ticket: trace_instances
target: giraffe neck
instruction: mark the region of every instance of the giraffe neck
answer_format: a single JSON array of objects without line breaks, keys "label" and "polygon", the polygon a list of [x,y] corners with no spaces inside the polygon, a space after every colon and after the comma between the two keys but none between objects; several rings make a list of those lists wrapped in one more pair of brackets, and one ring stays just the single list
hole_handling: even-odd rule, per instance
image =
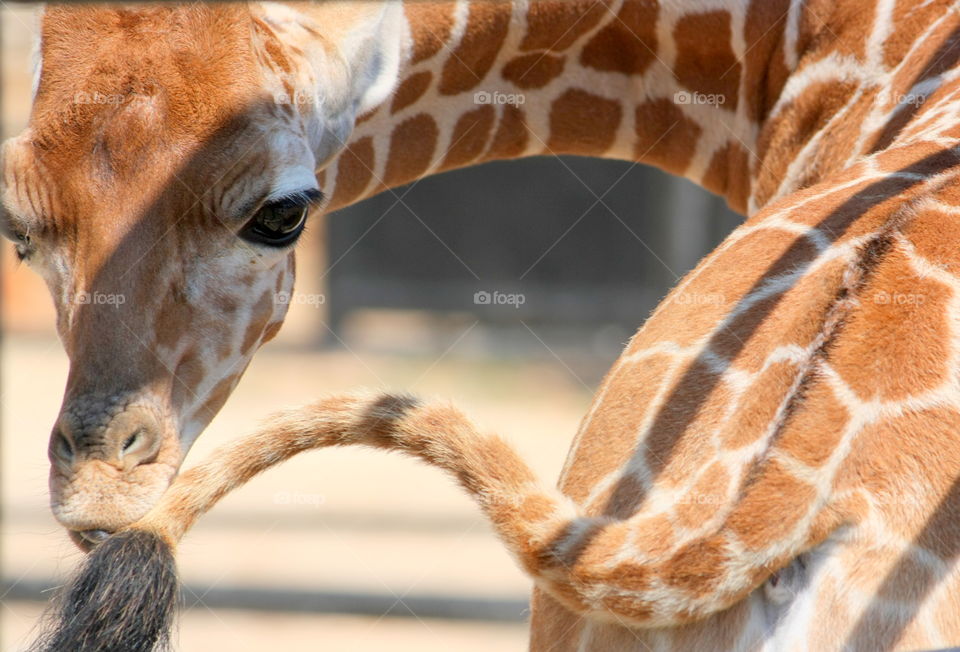
[{"label": "giraffe neck", "polygon": [[[358,117],[355,129],[344,137],[349,146],[321,172],[322,186],[332,199],[330,209],[341,208],[390,188],[442,171],[494,160],[540,155],[573,154],[643,162],[686,177],[727,198],[732,206],[745,211],[751,183],[749,152],[754,151],[760,124],[786,80],[788,54],[783,39],[787,0],[747,12],[745,0],[722,0],[693,12],[682,3],[645,0],[549,2],[462,0],[436,3],[408,2],[381,25],[384,34],[399,34],[401,38],[384,38],[384,61],[398,61],[387,99]],[[322,89],[306,89],[307,95],[322,93]]]}]

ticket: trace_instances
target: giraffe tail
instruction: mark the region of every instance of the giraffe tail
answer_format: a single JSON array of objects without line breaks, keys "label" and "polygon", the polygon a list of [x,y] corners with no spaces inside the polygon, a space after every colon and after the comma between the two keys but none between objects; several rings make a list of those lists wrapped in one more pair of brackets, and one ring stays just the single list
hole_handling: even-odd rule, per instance
[{"label": "giraffe tail", "polygon": [[178,476],[157,505],[144,518],[108,538],[88,555],[79,571],[59,597],[45,631],[30,649],[36,652],[87,650],[131,652],[168,649],[179,589],[174,560],[175,546],[200,516],[213,507],[224,496],[259,473],[303,451],[331,446],[362,445],[404,452],[446,470],[477,500],[509,547],[530,572],[537,565],[532,559],[563,522],[560,505],[567,502],[555,491],[539,491],[531,470],[501,438],[479,434],[470,421],[449,404],[423,403],[408,395],[354,394],[326,398],[308,406],[274,415],[257,433],[219,448],[205,461]]},{"label": "giraffe tail", "polygon": [[387,394],[352,394],[325,398],[310,405],[274,415],[259,432],[219,449],[208,460],[180,475],[155,508],[133,527],[156,533],[173,547],[197,519],[225,495],[268,468],[307,450],[332,446],[361,445],[405,453],[446,471],[472,496],[491,521],[502,540],[527,570],[533,573],[540,563],[536,558],[545,543],[558,534],[576,516],[574,506],[555,489],[543,489],[534,474],[512,447],[497,435],[483,434],[454,406],[439,402],[424,402],[411,396]]},{"label": "giraffe tail", "polygon": [[[44,639],[68,643],[35,648],[45,650],[150,650],[167,640],[175,608],[177,579],[173,567],[173,550],[192,524],[221,498],[257,474],[301,452],[330,446],[361,445],[403,452],[444,470],[473,497],[490,521],[502,542],[537,584],[570,609],[594,619],[644,626],[668,626],[699,619],[738,600],[750,587],[723,586],[722,597],[710,589],[723,564],[711,554],[710,541],[690,546],[676,555],[659,556],[653,551],[664,543],[635,542],[636,558],[621,559],[616,555],[630,535],[631,521],[581,515],[575,505],[556,490],[544,487],[521,457],[498,436],[482,434],[455,407],[440,403],[426,403],[405,395],[339,395],[272,417],[260,431],[215,451],[205,462],[179,475],[158,504],[143,518],[96,548],[69,589],[54,634]],[[666,584],[690,588],[706,598],[696,603]],[[159,612],[144,620],[137,615],[151,608]],[[750,583],[759,584],[759,574]]]}]

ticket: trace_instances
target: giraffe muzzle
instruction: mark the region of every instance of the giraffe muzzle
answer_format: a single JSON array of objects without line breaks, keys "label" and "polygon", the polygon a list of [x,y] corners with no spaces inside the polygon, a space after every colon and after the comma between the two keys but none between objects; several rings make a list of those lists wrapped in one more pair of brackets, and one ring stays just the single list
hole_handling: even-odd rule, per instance
[{"label": "giraffe muzzle", "polygon": [[176,431],[158,408],[146,399],[123,400],[84,397],[67,401],[53,430],[49,446],[51,507],[55,517],[70,533],[71,538],[77,546],[86,551],[105,540],[112,533],[137,520],[153,506],[169,485],[181,461],[180,447]]},{"label": "giraffe muzzle", "polygon": [[91,459],[99,459],[124,471],[129,471],[137,466],[154,461],[159,453],[162,435],[160,422],[151,409],[136,406],[124,409],[110,408],[100,413],[82,412],[74,409],[62,411],[52,434],[50,449],[51,463],[63,465],[68,469]]}]

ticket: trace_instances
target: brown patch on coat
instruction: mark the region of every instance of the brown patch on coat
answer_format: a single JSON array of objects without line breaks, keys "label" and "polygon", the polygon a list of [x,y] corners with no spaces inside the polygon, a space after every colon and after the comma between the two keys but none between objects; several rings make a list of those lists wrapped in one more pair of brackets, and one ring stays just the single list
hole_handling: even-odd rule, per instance
[{"label": "brown patch on coat", "polygon": [[502,110],[500,119],[497,128],[486,156],[487,160],[506,159],[515,158],[523,154],[529,141],[529,130],[525,121],[525,114],[522,109],[512,105],[505,105]]},{"label": "brown patch on coat", "polygon": [[860,292],[860,305],[848,318],[829,355],[830,364],[857,396],[864,400],[900,400],[929,390],[946,381],[950,372],[947,364],[951,349],[947,312],[952,293],[950,289],[939,282],[920,276],[910,264],[904,252],[896,244],[878,265],[867,284]]},{"label": "brown patch on coat", "polygon": [[868,55],[866,49],[877,18],[876,14],[877,8],[875,3],[833,3],[829,16],[829,23],[830,27],[829,38],[824,38],[822,42],[831,52],[856,58],[860,63],[865,62]]},{"label": "brown patch on coat", "polygon": [[421,113],[403,122],[394,129],[390,142],[389,156],[383,178],[384,185],[388,188],[394,187],[421,177],[431,165],[437,146],[439,135],[439,130],[433,117],[425,113]]},{"label": "brown patch on coat", "polygon": [[[847,459],[834,485],[834,493],[861,489],[871,497],[874,506],[894,535],[922,547],[948,562],[957,556],[960,537],[960,503],[956,499],[955,479],[960,476],[960,451],[953,445],[960,427],[960,414],[954,409],[940,408],[910,413],[876,422],[864,427],[853,440]],[[931,514],[938,509],[937,528],[931,528]]]},{"label": "brown patch on coat", "polygon": [[542,0],[531,4],[527,12],[527,31],[519,47],[520,51],[544,50],[558,52],[568,49],[582,36],[595,27],[608,13],[605,3],[594,0]]},{"label": "brown patch on coat", "polygon": [[365,137],[357,141],[350,143],[344,151],[338,156],[337,175],[332,203],[332,207],[340,207],[348,205],[359,199],[363,193],[370,185],[376,163],[373,142],[371,137]]},{"label": "brown patch on coat", "polygon": [[[806,239],[789,232],[771,229],[755,231],[743,237],[721,251],[710,260],[694,281],[670,293],[663,304],[631,341],[628,351],[635,352],[664,341],[676,342],[679,346],[689,346],[710,333],[716,333],[714,342],[722,355],[729,356],[742,349],[752,335],[752,331],[766,318],[756,304],[746,314],[721,327],[722,322],[744,297],[766,279],[785,273],[813,259],[817,252]],[[749,269],[744,267],[743,261],[752,261]]]},{"label": "brown patch on coat", "polygon": [[[925,206],[917,217],[904,228],[904,235],[912,245],[917,254],[933,265],[955,275],[960,275],[960,254],[955,243],[960,242],[960,222],[957,215],[932,206]],[[944,203],[948,208],[952,206],[960,209],[960,192],[952,186],[937,192],[936,198]]]},{"label": "brown patch on coat", "polygon": [[[701,411],[703,404],[718,390],[729,399],[726,389],[720,383],[720,374],[713,370],[710,365],[699,359],[695,359],[678,373],[678,379],[672,385],[656,414],[656,418],[644,443],[644,461],[653,474],[657,476],[657,483],[661,486],[678,488],[686,485],[690,477],[711,460],[713,456],[712,445],[708,437],[699,436],[696,427],[706,425],[701,422],[697,423],[695,415]],[[619,487],[617,494],[624,494]],[[636,505],[635,498],[631,504]]]},{"label": "brown patch on coat", "polygon": [[637,138],[634,151],[637,159],[645,163],[653,165],[673,174],[682,175],[686,170],[696,149],[696,144],[702,133],[702,129],[693,119],[689,118],[675,102],[666,98],[646,101],[635,108],[635,126]]},{"label": "brown patch on coat", "polygon": [[462,39],[445,63],[438,88],[440,93],[446,95],[454,95],[474,89],[486,78],[507,35],[512,14],[512,5],[508,3],[478,3],[474,2],[469,5],[468,22]]},{"label": "brown patch on coat", "polygon": [[701,181],[702,186],[710,191],[725,197],[730,207],[742,213],[746,212],[751,180],[749,155],[746,149],[738,142],[731,140],[715,151]]},{"label": "brown patch on coat", "polygon": [[681,497],[675,510],[678,524],[686,528],[695,529],[701,528],[715,516],[720,507],[727,502],[728,484],[731,477],[723,464],[719,462],[713,462],[687,493]]},{"label": "brown patch on coat", "polygon": [[414,48],[411,57],[411,63],[416,64],[431,58],[441,51],[450,38],[455,21],[454,12],[455,8],[454,3],[444,2],[406,2],[404,7],[411,29],[411,38]]},{"label": "brown patch on coat", "polygon": [[658,3],[636,2],[628,2],[623,4],[616,19],[612,20],[596,34],[583,48],[580,61],[585,67],[608,72],[617,72],[629,75],[640,75],[655,61],[658,44],[656,33],[656,27],[659,8]]},{"label": "brown patch on coat", "polygon": [[822,466],[836,450],[844,430],[850,419],[849,411],[837,398],[827,383],[822,381],[815,381],[804,389],[802,397],[792,411],[778,438],[777,448],[803,464],[813,467]]},{"label": "brown patch on coat", "polygon": [[662,557],[668,554],[677,541],[673,525],[668,514],[654,514],[654,515],[631,520],[633,532],[632,537],[635,546],[653,558]]},{"label": "brown patch on coat", "polygon": [[817,492],[815,488],[790,474],[776,460],[766,461],[752,482],[745,489],[745,494],[727,521],[727,527],[749,551],[760,551],[766,549],[772,542],[782,540],[793,531],[799,521],[811,508]]},{"label": "brown patch on coat", "polygon": [[758,167],[756,198],[762,206],[779,187],[791,164],[813,136],[821,131],[834,116],[845,107],[857,89],[857,84],[836,80],[812,83],[802,92],[782,107],[771,121],[765,124],[758,135],[757,152],[763,165]]},{"label": "brown patch on coat", "polygon": [[673,359],[665,354],[647,358],[641,361],[617,366],[610,372],[601,389],[604,394],[603,402],[578,438],[577,457],[582,462],[569,470],[563,489],[574,501],[583,502],[597,479],[620,468],[636,446],[640,425],[644,420],[651,401],[672,363]]},{"label": "brown patch on coat", "polygon": [[538,89],[544,87],[563,73],[567,57],[538,52],[517,56],[506,64],[501,73],[503,78],[515,84],[519,89]]},{"label": "brown patch on coat", "polygon": [[[908,52],[917,44],[917,37],[938,20],[946,12],[952,10],[953,6],[948,0],[931,0],[930,2],[918,3],[913,0],[897,0],[890,23],[892,29],[883,42],[883,54],[884,64],[891,69],[901,65]],[[948,58],[941,49],[932,60]],[[930,42],[938,43],[942,40],[935,35],[930,35]],[[956,53],[946,65],[952,68],[956,61]],[[954,39],[953,48],[960,46],[960,41]]]},{"label": "brown patch on coat", "polygon": [[600,156],[609,149],[614,143],[618,128],[623,117],[623,111],[620,102],[608,99],[577,89],[569,89],[554,101],[550,113],[550,135],[548,141],[549,150],[556,153],[563,153]]},{"label": "brown patch on coat", "polygon": [[476,109],[463,114],[458,120],[452,132],[450,146],[443,164],[444,169],[464,166],[476,160],[484,151],[494,125],[495,113],[494,106],[484,105]]},{"label": "brown patch on coat", "polygon": [[786,361],[774,363],[755,379],[742,396],[741,402],[736,411],[720,433],[721,445],[727,449],[736,449],[752,444],[769,432],[778,410],[788,397],[790,389],[796,380],[799,370],[797,363]]},{"label": "brown patch on coat", "polygon": [[355,126],[358,126],[370,120],[378,114],[381,106],[377,106],[358,116],[355,122]]},{"label": "brown patch on coat", "polygon": [[724,568],[729,556],[722,538],[716,536],[706,539],[697,540],[680,549],[671,559],[664,563],[659,575],[666,584],[684,590],[694,596],[705,596],[715,589],[724,575]]},{"label": "brown patch on coat", "polygon": [[759,123],[764,119],[779,97],[790,73],[787,69],[783,51],[784,34],[789,4],[789,0],[752,0],[747,10],[744,27],[744,40],[748,47],[744,55],[744,75],[748,86],[744,98],[747,103],[747,114],[749,119]]},{"label": "brown patch on coat", "polygon": [[413,104],[422,97],[429,87],[432,80],[432,73],[429,71],[423,71],[409,76],[400,84],[394,96],[390,110],[394,114]]},{"label": "brown patch on coat", "polygon": [[[739,99],[741,65],[732,49],[731,14],[725,10],[683,15],[676,23],[673,34],[677,52],[674,71],[680,85],[691,91],[721,98],[719,106],[726,110],[736,111]],[[715,47],[708,53],[704,53],[705,35],[709,35],[708,42]]]}]

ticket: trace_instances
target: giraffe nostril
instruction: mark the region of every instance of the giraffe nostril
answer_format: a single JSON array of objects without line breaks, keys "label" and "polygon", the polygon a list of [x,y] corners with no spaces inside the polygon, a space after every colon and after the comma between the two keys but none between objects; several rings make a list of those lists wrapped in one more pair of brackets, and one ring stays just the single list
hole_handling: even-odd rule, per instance
[{"label": "giraffe nostril", "polygon": [[62,430],[58,428],[54,436],[51,449],[56,457],[68,463],[73,461],[75,454],[75,450],[72,443],[68,437],[64,434]]},{"label": "giraffe nostril", "polygon": [[154,461],[159,451],[159,436],[154,430],[146,426],[138,426],[124,439],[119,451],[119,457],[125,469],[131,469],[136,466]]},{"label": "giraffe nostril", "polygon": [[129,452],[138,442],[143,432],[143,428],[138,428],[134,433],[130,435],[124,443],[121,451],[125,454]]}]

